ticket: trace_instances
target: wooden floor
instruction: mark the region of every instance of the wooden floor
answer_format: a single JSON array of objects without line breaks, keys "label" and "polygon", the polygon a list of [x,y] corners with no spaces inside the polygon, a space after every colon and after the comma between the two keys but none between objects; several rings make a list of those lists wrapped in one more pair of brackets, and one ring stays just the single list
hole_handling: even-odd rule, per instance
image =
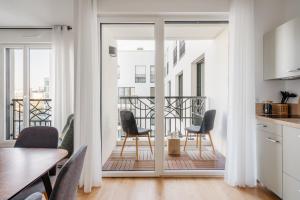
[{"label": "wooden floor", "polygon": [[[181,156],[171,156],[167,154],[167,151],[165,151],[166,159],[164,163],[164,168],[168,170],[188,170],[211,169],[221,170],[225,168],[225,157],[217,151],[215,155],[212,150],[208,147],[204,147],[201,156],[199,149],[193,146],[191,147],[187,147],[186,151],[183,151],[183,147],[181,147]],[[117,146],[112,153],[109,158],[103,166],[103,171],[149,171],[154,170],[154,166],[155,164],[154,160],[154,156],[151,152],[148,146],[141,146],[139,149],[139,158],[140,159],[136,160],[135,146],[127,146],[124,151],[122,156],[120,156],[121,147]]]},{"label": "wooden floor", "polygon": [[230,187],[224,182],[222,178],[104,178],[101,188],[97,188],[88,194],[84,194],[80,189],[78,193],[78,200],[186,200],[184,199],[193,200],[278,200],[280,199],[269,192],[260,188],[250,189],[242,189]]}]

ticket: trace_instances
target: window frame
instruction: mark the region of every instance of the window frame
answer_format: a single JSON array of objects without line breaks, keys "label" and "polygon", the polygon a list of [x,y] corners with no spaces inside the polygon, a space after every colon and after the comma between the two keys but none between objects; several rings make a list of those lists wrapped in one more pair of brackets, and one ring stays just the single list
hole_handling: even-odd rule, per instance
[{"label": "window frame", "polygon": [[[147,75],[146,69],[146,65],[135,65],[135,83],[146,83]],[[144,74],[137,74],[137,67],[144,67]],[[143,77],[137,77],[137,75],[141,75]],[[138,80],[142,80],[143,81],[138,81]]]}]

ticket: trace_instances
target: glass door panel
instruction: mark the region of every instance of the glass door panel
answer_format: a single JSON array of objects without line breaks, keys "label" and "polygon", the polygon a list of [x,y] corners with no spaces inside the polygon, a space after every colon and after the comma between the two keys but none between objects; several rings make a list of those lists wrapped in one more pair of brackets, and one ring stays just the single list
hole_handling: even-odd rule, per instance
[{"label": "glass door panel", "polygon": [[101,97],[102,109],[102,170],[111,172],[122,171],[155,171],[155,158],[154,154],[156,133],[155,122],[155,55],[154,24],[102,24],[101,29],[102,61],[101,59],[102,75],[102,93]]},{"label": "glass door panel", "polygon": [[[220,131],[225,129],[221,123],[221,118],[215,120],[215,128],[211,132],[212,137],[207,133],[200,133],[201,126],[205,111],[218,107],[217,114],[219,118],[221,109],[226,109],[226,106],[221,104],[220,100],[219,92],[214,85],[220,85],[220,88],[226,88],[226,82],[221,82],[226,79],[226,73],[221,76],[215,77],[219,72],[218,68],[225,67],[228,65],[226,61],[228,48],[227,43],[227,25],[222,24],[180,23],[177,24],[173,22],[165,24],[165,69],[166,73],[164,81],[165,89],[165,129],[164,152],[164,171],[177,170],[177,173],[183,173],[182,170],[223,170],[225,166],[225,156],[219,150],[220,145],[225,139],[220,137]],[[213,103],[208,109],[208,99],[213,99]],[[215,152],[211,146],[217,144]]]},{"label": "glass door panel", "polygon": [[21,48],[7,48],[6,51],[6,92],[7,90],[6,97],[6,119],[7,117],[6,124],[6,139],[12,139],[16,138],[18,134],[24,127],[24,117],[23,113],[24,105],[23,99],[24,93],[24,50]]},{"label": "glass door panel", "polygon": [[51,126],[51,113],[52,105],[51,107],[50,88],[50,73],[51,53],[51,49],[45,48],[29,48],[29,59],[30,81],[30,116],[29,126]]}]

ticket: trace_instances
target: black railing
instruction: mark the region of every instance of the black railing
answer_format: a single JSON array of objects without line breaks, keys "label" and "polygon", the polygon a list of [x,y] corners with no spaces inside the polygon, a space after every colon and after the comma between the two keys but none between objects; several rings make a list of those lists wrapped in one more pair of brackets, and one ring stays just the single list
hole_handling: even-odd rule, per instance
[{"label": "black railing", "polygon": [[[194,96],[172,96],[170,97],[165,97],[164,113],[165,123],[165,136],[169,135],[173,132],[178,131],[180,136],[184,135],[184,131],[185,127],[192,125],[199,125],[206,109],[206,97]],[[150,128],[153,130],[152,135],[153,137],[155,134],[155,98],[150,96],[144,97],[131,97],[119,97],[119,110],[128,110],[132,111],[135,116],[136,121],[138,126],[145,128]],[[119,126],[120,128],[118,134],[119,138],[124,136],[120,126],[120,116],[119,118]]]},{"label": "black railing", "polygon": [[[51,99],[30,99],[29,112],[29,126],[50,126],[52,125],[51,118],[52,112]],[[22,99],[12,99],[10,115],[11,117],[11,122],[9,130],[10,130],[10,138],[8,139],[16,139],[18,135],[24,127],[24,100]]]}]

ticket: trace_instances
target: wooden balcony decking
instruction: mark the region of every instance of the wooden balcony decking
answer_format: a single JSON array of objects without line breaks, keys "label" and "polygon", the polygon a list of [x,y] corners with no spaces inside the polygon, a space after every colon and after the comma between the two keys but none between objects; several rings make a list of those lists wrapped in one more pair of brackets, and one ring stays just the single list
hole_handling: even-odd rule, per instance
[{"label": "wooden balcony decking", "polygon": [[[217,152],[214,154],[210,147],[203,147],[202,155],[200,156],[199,149],[194,146],[187,146],[186,151],[183,151],[183,147],[181,147],[181,154],[177,156],[169,156],[165,147],[165,155],[164,168],[167,170],[222,170],[225,168],[225,157],[221,153]],[[139,146],[139,158],[140,159],[136,160],[135,146],[126,146],[122,156],[120,156],[121,147],[117,146],[113,151],[108,159],[103,166],[103,171],[153,171],[155,165],[154,156],[151,152],[148,146]]]}]

